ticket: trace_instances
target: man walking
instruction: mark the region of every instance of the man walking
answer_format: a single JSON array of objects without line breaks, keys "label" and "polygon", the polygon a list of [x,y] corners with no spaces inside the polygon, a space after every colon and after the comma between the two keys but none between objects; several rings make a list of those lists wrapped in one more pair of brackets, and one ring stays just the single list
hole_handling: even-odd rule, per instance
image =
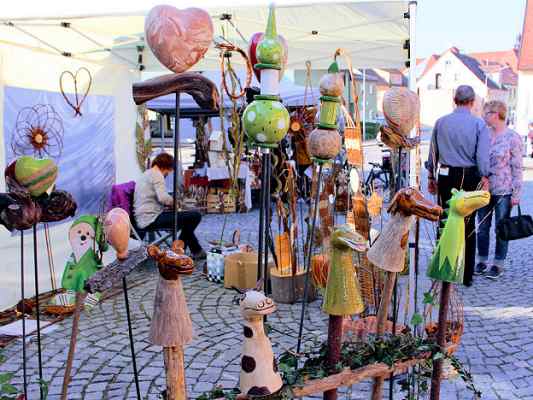
[{"label": "man walking", "polygon": [[[428,189],[431,194],[438,194],[438,202],[443,208],[447,208],[447,202],[451,197],[451,190],[454,188],[467,191],[477,190],[480,185],[483,190],[488,190],[490,134],[488,128],[483,120],[474,116],[471,112],[475,101],[475,94],[473,88],[467,85],[462,85],[457,88],[454,97],[456,108],[452,113],[438,119],[434,127],[431,140],[428,161],[425,165],[429,172]],[[475,213],[465,219],[465,270],[463,284],[471,287],[476,254]]]}]

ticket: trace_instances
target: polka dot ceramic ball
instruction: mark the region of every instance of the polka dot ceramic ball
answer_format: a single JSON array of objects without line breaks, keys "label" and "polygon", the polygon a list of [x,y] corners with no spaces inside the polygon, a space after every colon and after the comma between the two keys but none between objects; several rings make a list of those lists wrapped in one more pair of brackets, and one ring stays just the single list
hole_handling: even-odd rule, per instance
[{"label": "polka dot ceramic ball", "polygon": [[254,100],[245,110],[243,114],[243,122],[244,128],[248,136],[252,138],[256,143],[275,144],[281,141],[285,136],[288,130],[290,118],[287,110],[279,101],[265,100]]},{"label": "polka dot ceramic ball", "polygon": [[282,60],[284,51],[281,42],[276,38],[272,38],[264,37],[257,46],[256,51],[256,57],[260,63],[275,65],[281,65]]}]

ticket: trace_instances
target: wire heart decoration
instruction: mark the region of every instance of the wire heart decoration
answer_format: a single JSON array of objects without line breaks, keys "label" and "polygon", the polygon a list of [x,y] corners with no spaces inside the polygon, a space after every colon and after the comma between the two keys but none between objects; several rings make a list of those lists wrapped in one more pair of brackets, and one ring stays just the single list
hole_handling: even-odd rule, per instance
[{"label": "wire heart decoration", "polygon": [[[62,95],[67,103],[75,112],[75,116],[82,116],[81,109],[83,104],[86,99],[91,87],[92,83],[92,77],[90,72],[86,67],[81,67],[74,73],[67,70],[62,72],[60,76],[60,90]],[[71,78],[73,83],[74,89],[75,103],[72,103],[67,96],[64,90],[64,78]],[[88,83],[87,87],[85,91],[81,96],[78,92],[78,80],[80,72],[86,72],[88,79]]]}]

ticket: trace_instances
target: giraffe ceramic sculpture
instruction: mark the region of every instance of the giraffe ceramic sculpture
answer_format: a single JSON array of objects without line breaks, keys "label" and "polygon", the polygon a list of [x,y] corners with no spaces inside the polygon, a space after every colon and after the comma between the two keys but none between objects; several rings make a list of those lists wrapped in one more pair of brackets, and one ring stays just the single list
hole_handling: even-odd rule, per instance
[{"label": "giraffe ceramic sculpture", "polygon": [[263,319],[264,316],[270,314],[276,310],[276,306],[273,300],[267,297],[262,293],[256,290],[250,290],[242,293],[239,301],[241,314],[244,319],[244,339],[242,347],[240,381],[240,389],[242,394],[249,396],[262,396],[272,394],[280,390],[283,384],[280,374],[277,371],[277,366],[270,341],[264,332]]}]

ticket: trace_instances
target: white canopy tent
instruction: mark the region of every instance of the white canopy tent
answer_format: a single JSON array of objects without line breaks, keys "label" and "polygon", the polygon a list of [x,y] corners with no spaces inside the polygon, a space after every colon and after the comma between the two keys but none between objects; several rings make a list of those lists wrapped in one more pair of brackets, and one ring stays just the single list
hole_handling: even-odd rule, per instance
[{"label": "white canopy tent", "polygon": [[[114,99],[115,115],[113,122],[115,137],[116,182],[122,182],[135,179],[140,172],[135,159],[135,124],[138,113],[131,97],[131,84],[141,78],[140,66],[147,72],[160,73],[165,71],[144,44],[143,35],[144,17],[151,7],[160,3],[154,0],[109,1],[99,0],[86,1],[64,0],[45,2],[34,0],[19,0],[0,10],[0,129],[3,138],[12,133],[4,131],[5,87],[10,86],[58,92],[59,75],[65,70],[75,71],[82,66],[88,68],[93,76],[92,94],[110,96]],[[409,36],[409,20],[403,16],[414,3],[406,0],[320,1],[285,0],[277,2],[277,15],[278,31],[287,39],[289,47],[288,69],[305,69],[305,60],[311,60],[313,68],[327,68],[336,49],[341,47],[351,56],[354,68],[402,68],[409,57],[404,45]],[[226,0],[223,7],[220,1],[210,0],[167,1],[179,8],[196,7],[207,9],[213,18],[217,42],[224,31],[226,39],[246,49],[245,39],[265,29],[268,1]],[[20,296],[20,258],[19,239],[0,227],[0,256],[3,261],[0,283],[0,310],[17,302]],[[51,239],[58,280],[70,251],[67,238],[69,222],[51,227]],[[39,232],[39,250],[40,291],[50,290],[50,280],[44,237]],[[32,241],[29,237],[25,240],[26,280],[26,297],[33,294]],[[218,50],[212,47],[204,59],[196,65],[195,70],[218,70]],[[5,168],[5,141],[0,139],[0,166]],[[0,178],[0,189],[5,191],[5,180]],[[411,59],[415,53],[411,47]]]},{"label": "white canopy tent", "polygon": [[[336,48],[344,48],[352,58],[354,67],[377,68],[401,68],[408,59],[404,44],[409,35],[408,28],[409,21],[403,17],[408,10],[408,2],[404,0],[376,1],[312,1],[286,0],[277,2],[276,18],[279,32],[286,38],[290,46],[288,69],[303,68],[306,60],[310,60],[314,68],[327,68]],[[125,2],[105,2],[95,1],[72,5],[68,2],[60,0],[62,13],[49,14],[51,6],[35,1],[22,0],[9,6],[9,15],[0,14],[0,18],[4,25],[0,29],[0,41],[5,44],[13,44],[56,54],[67,54],[80,60],[103,61],[112,53],[115,62],[121,64],[127,63],[133,67],[139,65],[138,46],[144,47],[143,33],[144,17],[149,9],[159,3],[154,0],[137,0]],[[212,17],[215,29],[215,42],[225,33],[225,38],[244,48],[247,40],[253,33],[264,31],[268,10],[265,0],[252,1],[228,0],[223,8],[220,1],[206,0],[189,1],[171,2],[179,9],[192,6],[207,9]],[[218,51],[212,47],[203,61],[196,65],[196,70],[213,70],[218,68]],[[164,69],[145,46],[142,52],[142,63],[148,72]]]}]

